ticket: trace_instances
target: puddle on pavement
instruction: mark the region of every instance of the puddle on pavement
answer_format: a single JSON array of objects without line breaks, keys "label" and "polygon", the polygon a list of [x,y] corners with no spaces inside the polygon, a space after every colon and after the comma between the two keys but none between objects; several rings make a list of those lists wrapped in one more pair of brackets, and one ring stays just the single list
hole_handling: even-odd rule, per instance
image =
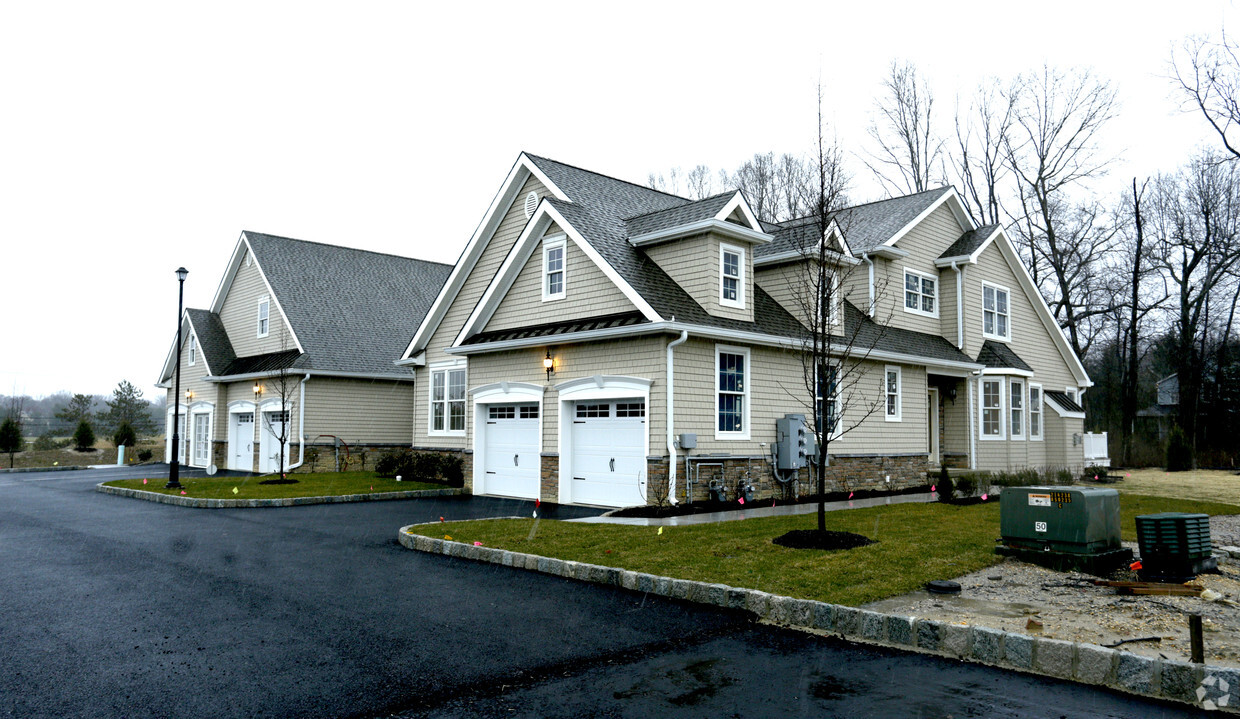
[{"label": "puddle on pavement", "polygon": [[909,606],[926,601],[931,601],[945,608],[956,608],[980,615],[1008,618],[1017,618],[1034,615],[1040,612],[1041,608],[1036,605],[974,598],[957,595],[932,594],[924,590],[918,590],[907,594],[865,605],[861,608],[877,612],[898,614],[906,613]]}]

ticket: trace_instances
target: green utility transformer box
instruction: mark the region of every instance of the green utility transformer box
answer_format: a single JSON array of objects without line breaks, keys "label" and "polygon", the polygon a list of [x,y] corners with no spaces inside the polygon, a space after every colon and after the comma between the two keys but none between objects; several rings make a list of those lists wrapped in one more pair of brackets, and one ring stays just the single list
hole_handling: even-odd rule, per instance
[{"label": "green utility transformer box", "polygon": [[1000,544],[996,552],[1059,569],[1073,569],[1098,574],[1106,573],[1131,560],[1132,551],[1121,546],[1119,500],[1117,490],[1104,488],[1055,486],[1051,487],[1008,487],[1003,489],[1000,498]]}]

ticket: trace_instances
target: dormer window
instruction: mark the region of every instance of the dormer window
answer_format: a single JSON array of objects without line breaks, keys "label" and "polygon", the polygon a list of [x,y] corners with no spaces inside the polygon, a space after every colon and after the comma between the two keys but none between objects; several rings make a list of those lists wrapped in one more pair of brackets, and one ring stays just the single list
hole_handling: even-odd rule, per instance
[{"label": "dormer window", "polygon": [[263,338],[269,336],[269,318],[270,302],[268,297],[263,297],[258,300],[257,321],[257,338]]},{"label": "dormer window", "polygon": [[542,297],[543,301],[564,299],[566,295],[565,252],[566,248],[565,237],[543,240],[543,290]]},{"label": "dormer window", "polygon": [[721,253],[721,267],[720,304],[729,307],[745,308],[744,286],[745,250],[741,248],[727,245],[720,245]]},{"label": "dormer window", "polygon": [[188,342],[188,365],[193,367],[196,363],[196,337],[191,333]]}]

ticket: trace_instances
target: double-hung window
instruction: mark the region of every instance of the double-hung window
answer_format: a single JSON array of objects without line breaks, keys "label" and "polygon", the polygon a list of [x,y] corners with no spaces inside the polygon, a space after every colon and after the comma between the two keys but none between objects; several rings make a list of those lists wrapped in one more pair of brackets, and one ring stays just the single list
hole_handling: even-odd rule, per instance
[{"label": "double-hung window", "polygon": [[1007,288],[983,283],[983,337],[1004,341],[1010,341],[1011,337],[1010,302],[1010,294]]},{"label": "double-hung window", "polygon": [[932,317],[938,317],[937,293],[938,279],[934,276],[906,269],[904,273],[905,289],[905,301],[904,308],[906,312],[924,315]]},{"label": "double-hung window", "polygon": [[257,338],[263,338],[269,336],[269,325],[270,301],[268,297],[263,297],[258,300],[257,317]]},{"label": "double-hung window", "polygon": [[722,439],[749,439],[749,364],[750,353],[748,349],[742,348],[718,346],[716,350],[716,400],[717,412],[716,437]]},{"label": "double-hung window", "polygon": [[743,308],[745,304],[744,290],[745,286],[745,249],[728,245],[720,245],[720,304],[724,306]]},{"label": "double-hung window", "polygon": [[1029,420],[1028,435],[1030,440],[1042,440],[1042,389],[1041,385],[1031,383],[1029,387]]},{"label": "double-hung window", "polygon": [[562,299],[566,297],[566,274],[565,270],[566,244],[565,237],[545,239],[543,243],[543,272],[542,295],[544,301]]},{"label": "double-hung window", "polygon": [[983,377],[980,382],[981,392],[981,439],[1002,439],[1004,435],[1003,428],[1003,380],[999,378]]},{"label": "double-hung window", "polygon": [[900,367],[895,366],[886,366],[885,371],[884,387],[885,401],[885,421],[900,422],[902,417],[901,400],[902,380]]},{"label": "double-hung window", "polygon": [[430,434],[463,434],[465,430],[466,378],[466,368],[431,369],[430,396]]},{"label": "double-hung window", "polygon": [[188,365],[193,366],[196,362],[196,356],[197,352],[195,335],[191,333],[188,340]]},{"label": "double-hung window", "polygon": [[1015,440],[1024,438],[1024,412],[1025,408],[1024,397],[1024,381],[1012,378],[1009,382],[1010,437]]},{"label": "double-hung window", "polygon": [[838,390],[839,378],[838,368],[834,365],[825,363],[819,365],[815,386],[815,410],[818,430],[827,438],[833,439],[838,436],[840,416],[839,394]]}]

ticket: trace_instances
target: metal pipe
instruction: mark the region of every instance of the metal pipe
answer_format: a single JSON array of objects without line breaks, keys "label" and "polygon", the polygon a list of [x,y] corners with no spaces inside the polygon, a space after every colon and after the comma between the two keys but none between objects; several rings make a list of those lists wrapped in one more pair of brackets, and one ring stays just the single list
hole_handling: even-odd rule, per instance
[{"label": "metal pipe", "polygon": [[688,330],[682,330],[679,338],[668,343],[666,355],[666,384],[667,388],[666,411],[666,422],[667,444],[669,455],[668,490],[668,501],[673,506],[677,504],[676,491],[677,456],[674,435],[674,374],[673,347],[683,343],[688,339]]}]

